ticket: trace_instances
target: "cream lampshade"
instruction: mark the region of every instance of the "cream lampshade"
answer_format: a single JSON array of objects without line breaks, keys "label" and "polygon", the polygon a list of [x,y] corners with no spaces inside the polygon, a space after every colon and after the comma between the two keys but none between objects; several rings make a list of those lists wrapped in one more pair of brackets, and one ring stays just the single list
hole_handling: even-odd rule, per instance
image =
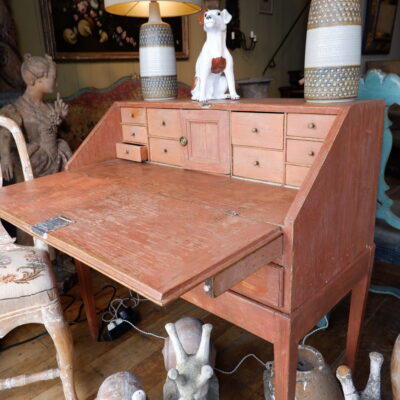
[{"label": "cream lampshade", "polygon": [[105,8],[108,12],[122,16],[139,17],[149,17],[149,21],[140,27],[139,48],[140,71],[142,91],[144,99],[150,101],[175,99],[177,95],[177,80],[175,50],[172,30],[170,25],[161,20],[161,16],[166,17],[184,16],[198,12],[202,9],[201,0],[187,0],[183,1],[163,0],[140,0],[136,1],[122,0],[105,0]]}]

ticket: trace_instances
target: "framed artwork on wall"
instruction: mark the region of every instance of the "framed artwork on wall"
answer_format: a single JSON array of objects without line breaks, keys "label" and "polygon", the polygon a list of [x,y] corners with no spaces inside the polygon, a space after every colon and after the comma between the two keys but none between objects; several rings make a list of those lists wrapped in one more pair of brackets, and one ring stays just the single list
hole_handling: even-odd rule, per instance
[{"label": "framed artwork on wall", "polygon": [[259,12],[265,14],[273,14],[273,0],[259,0]]},{"label": "framed artwork on wall", "polygon": [[363,54],[389,54],[390,52],[392,38],[396,16],[398,5],[398,0],[368,0],[367,6],[365,26],[363,36]]},{"label": "framed artwork on wall", "polygon": [[[123,17],[109,14],[104,9],[104,0],[39,0],[42,19],[44,37],[46,52],[57,61],[113,60],[134,59],[139,59],[139,28],[146,20],[141,18]],[[171,25],[174,34],[176,55],[177,59],[186,59],[189,55],[188,32],[188,17],[163,18]]]}]

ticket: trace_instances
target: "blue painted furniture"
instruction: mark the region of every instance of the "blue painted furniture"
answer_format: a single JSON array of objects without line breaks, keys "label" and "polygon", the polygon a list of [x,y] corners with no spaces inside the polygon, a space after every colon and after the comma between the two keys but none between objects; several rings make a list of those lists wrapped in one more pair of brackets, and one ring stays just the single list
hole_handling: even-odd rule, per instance
[{"label": "blue painted furniture", "polygon": [[376,217],[385,220],[391,226],[400,230],[400,218],[392,211],[393,200],[388,197],[386,192],[389,188],[384,177],[386,165],[392,148],[393,139],[390,129],[391,123],[388,116],[389,107],[393,104],[400,103],[400,77],[395,74],[386,74],[379,70],[373,70],[368,72],[365,78],[360,80],[359,98],[368,99],[374,99],[381,98],[385,99],[386,105],[382,151],[382,155],[379,178],[378,199]]},{"label": "blue painted furniture", "polygon": [[[390,128],[391,122],[388,115],[390,106],[396,103],[400,104],[400,77],[395,74],[386,74],[379,70],[372,70],[367,73],[365,78],[360,80],[359,98],[370,99],[381,98],[385,99],[386,105],[382,151],[379,179],[379,183],[376,215],[375,240],[376,248],[375,259],[381,261],[397,265],[400,265],[400,202],[394,202],[386,193],[389,187],[385,180],[385,172],[386,166],[392,147],[393,140]],[[400,299],[400,288],[371,285],[370,291],[377,293],[390,294]]]}]

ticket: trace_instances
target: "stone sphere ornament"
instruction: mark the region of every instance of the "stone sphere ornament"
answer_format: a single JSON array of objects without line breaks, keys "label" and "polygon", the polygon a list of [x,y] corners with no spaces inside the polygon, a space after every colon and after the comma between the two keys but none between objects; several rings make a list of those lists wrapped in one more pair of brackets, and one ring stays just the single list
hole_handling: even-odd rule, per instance
[{"label": "stone sphere ornament", "polygon": [[100,387],[95,400],[146,400],[147,398],[145,393],[143,389],[143,385],[139,377],[126,371],[122,371],[114,374],[105,379]]},{"label": "stone sphere ornament", "polygon": [[360,74],[362,29],[360,0],[312,0],[310,7],[307,31],[305,59],[304,96],[308,102],[328,102],[347,101],[357,97]]}]

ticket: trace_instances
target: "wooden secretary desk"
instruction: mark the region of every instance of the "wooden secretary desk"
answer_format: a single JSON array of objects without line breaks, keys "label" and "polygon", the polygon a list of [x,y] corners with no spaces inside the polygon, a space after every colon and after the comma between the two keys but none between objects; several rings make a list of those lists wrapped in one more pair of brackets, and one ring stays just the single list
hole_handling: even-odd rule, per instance
[{"label": "wooden secretary desk", "polygon": [[0,217],[29,232],[32,225],[60,215],[70,218],[74,223],[46,234],[43,240],[87,265],[111,277],[160,305],[181,297],[273,343],[276,372],[276,399],[294,399],[298,341],[342,298],[352,291],[346,354],[347,365],[354,366],[373,259],[373,236],[384,105],[382,101],[360,101],[321,105],[306,104],[302,99],[246,99],[238,101],[214,102],[205,107],[191,101],[151,102],[118,102],[111,107],[71,159],[65,172],[0,189]]}]

